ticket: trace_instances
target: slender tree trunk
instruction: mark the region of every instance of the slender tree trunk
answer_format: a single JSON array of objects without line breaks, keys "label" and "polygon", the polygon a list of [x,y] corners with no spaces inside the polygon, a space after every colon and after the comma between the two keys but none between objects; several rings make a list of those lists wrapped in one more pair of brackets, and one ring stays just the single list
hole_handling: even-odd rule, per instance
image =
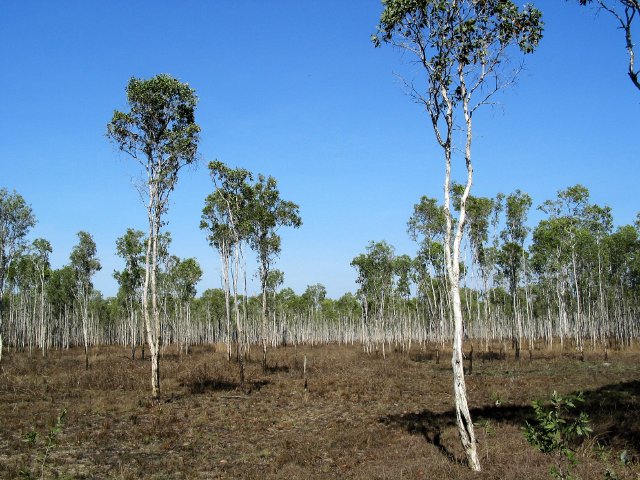
[{"label": "slender tree trunk", "polygon": [[239,366],[239,374],[240,386],[244,387],[245,380],[244,361],[244,346],[243,329],[240,308],[238,304],[238,277],[240,265],[240,248],[239,241],[236,241],[234,247],[234,263],[233,280],[234,310],[236,321],[236,331],[237,335],[236,342],[237,357]]},{"label": "slender tree trunk", "polygon": [[449,282],[449,293],[453,318],[453,341],[452,362],[456,418],[461,442],[466,454],[470,468],[475,471],[480,471],[474,428],[468,408],[462,351],[463,325],[462,312],[460,296],[460,267],[459,263],[461,243],[466,213],[466,202],[470,192],[473,178],[473,170],[471,162],[471,144],[472,134],[471,114],[468,108],[469,99],[467,94],[461,67],[458,71],[461,87],[461,93],[466,124],[466,140],[465,157],[467,172],[467,179],[464,191],[460,200],[459,218],[456,227],[455,235],[452,240],[453,226],[451,211],[450,189],[451,169],[451,133],[453,129],[453,107],[448,97],[448,93],[444,87],[441,91],[447,104],[447,114],[446,118],[449,133],[445,148],[445,158],[446,166],[444,188],[444,208],[446,221],[445,242],[445,260]]},{"label": "slender tree trunk", "polygon": [[[149,228],[149,236],[147,240],[147,248],[145,258],[145,277],[142,295],[142,307],[146,331],[147,341],[149,348],[151,359],[151,375],[152,401],[158,401],[160,397],[159,352],[159,344],[158,340],[160,332],[159,315],[156,296],[157,292],[156,276],[157,272],[157,259],[159,224],[158,218],[159,214],[157,203],[157,194],[156,187],[150,183],[150,195],[148,208]],[[151,309],[149,303],[149,293],[151,296]]]},{"label": "slender tree trunk", "polygon": [[261,328],[262,348],[263,357],[262,360],[262,364],[263,372],[266,372],[267,368],[267,294],[266,287],[268,271],[268,267],[264,261],[261,267],[261,274],[262,300],[262,324]]},{"label": "slender tree trunk", "polygon": [[3,353],[3,330],[4,308],[4,302],[3,304],[4,296],[4,278],[5,272],[1,270],[0,275],[0,362],[1,364]]}]

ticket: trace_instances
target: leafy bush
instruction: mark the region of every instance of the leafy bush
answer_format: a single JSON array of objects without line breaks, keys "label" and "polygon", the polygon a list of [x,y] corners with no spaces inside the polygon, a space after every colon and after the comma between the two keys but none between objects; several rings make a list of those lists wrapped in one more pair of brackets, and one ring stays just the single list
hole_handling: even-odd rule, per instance
[{"label": "leafy bush", "polygon": [[545,406],[541,400],[532,402],[536,418],[532,425],[528,421],[523,429],[525,438],[533,445],[544,453],[559,451],[573,460],[573,451],[570,446],[582,437],[588,437],[592,431],[588,415],[584,412],[574,413],[577,403],[584,403],[583,392],[563,396],[554,391],[551,397],[550,406]]}]

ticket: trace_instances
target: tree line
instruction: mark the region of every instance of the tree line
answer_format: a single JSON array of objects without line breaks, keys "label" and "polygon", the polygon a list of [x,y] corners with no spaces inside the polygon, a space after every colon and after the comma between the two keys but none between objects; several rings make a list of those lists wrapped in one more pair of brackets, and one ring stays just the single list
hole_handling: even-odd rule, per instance
[{"label": "tree line", "polygon": [[[237,235],[214,224],[225,221],[226,203],[220,189],[206,199],[202,215],[202,228],[221,257],[223,288],[209,288],[197,296],[196,288],[203,271],[196,258],[180,258],[171,254],[171,233],[165,232],[159,238],[158,296],[161,315],[161,345],[175,344],[185,355],[193,344],[224,343],[228,357],[239,356],[238,345],[259,344],[263,348],[299,343],[361,343],[366,350],[384,353],[386,348],[409,349],[411,344],[446,343],[453,337],[443,249],[444,219],[442,208],[434,198],[421,197],[407,223],[408,234],[417,244],[416,255],[399,254],[385,241],[372,242],[350,263],[357,274],[358,291],[331,300],[322,284],[309,285],[301,295],[284,286],[284,273],[271,267],[280,242],[246,224],[242,240],[238,244],[224,235]],[[533,227],[527,221],[534,203],[529,195],[519,190],[489,198],[471,196],[461,266],[463,274],[462,305],[466,320],[465,335],[486,349],[496,342],[505,342],[518,358],[521,349],[567,343],[581,352],[586,348],[627,348],[639,338],[640,258],[640,215],[633,224],[614,228],[611,208],[591,203],[588,188],[575,184],[537,207],[545,216]],[[36,218],[20,194],[0,191],[3,225],[8,225],[7,215],[12,209],[14,245],[3,250],[3,336],[8,347],[24,350],[59,348],[111,344],[124,345],[144,356],[145,340],[141,297],[144,278],[145,234],[131,228],[115,241],[115,249],[125,266],[112,274],[118,283],[118,295],[106,298],[92,286],[91,278],[101,267],[91,234],[80,231],[67,265],[54,270],[48,261],[53,247],[40,237],[27,244],[26,237]],[[246,293],[244,249],[259,248],[259,237],[267,247],[257,267],[262,292],[254,296]],[[259,176],[243,200],[250,204],[250,190],[262,197],[266,188],[276,188],[275,180]],[[284,201],[285,218],[293,218],[296,207]],[[214,173],[235,171],[219,163],[214,163]],[[3,228],[3,247],[9,247],[8,229]],[[236,342],[239,332],[244,342]]]}]

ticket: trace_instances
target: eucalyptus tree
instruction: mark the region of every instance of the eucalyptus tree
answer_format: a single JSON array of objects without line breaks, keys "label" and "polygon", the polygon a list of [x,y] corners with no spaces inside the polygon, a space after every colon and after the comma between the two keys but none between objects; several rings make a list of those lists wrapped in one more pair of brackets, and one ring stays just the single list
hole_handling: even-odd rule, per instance
[{"label": "eucalyptus tree", "polygon": [[322,303],[326,298],[327,293],[326,288],[323,284],[317,283],[318,284],[308,285],[305,291],[301,296],[305,303],[309,312],[312,317],[318,315],[321,310]]},{"label": "eucalyptus tree", "polygon": [[494,267],[495,255],[489,243],[489,229],[492,215],[496,208],[497,204],[496,200],[484,197],[477,197],[469,195],[467,202],[467,212],[468,234],[471,246],[473,261],[478,267],[482,284],[479,298],[483,302],[477,301],[477,306],[478,310],[477,314],[479,321],[481,317],[480,304],[482,303],[484,312],[483,312],[485,324],[482,329],[485,336],[485,348],[488,344],[489,333],[488,324],[490,321],[489,280]]},{"label": "eucalyptus tree", "polygon": [[[412,98],[427,110],[438,144],[442,149],[445,162],[444,197],[444,210],[446,222],[444,249],[454,321],[455,338],[452,359],[458,429],[471,469],[480,470],[473,427],[467,404],[462,359],[462,317],[459,287],[460,278],[459,255],[466,215],[466,205],[473,179],[472,156],[472,122],[474,113],[500,90],[512,81],[514,72],[508,70],[508,53],[514,45],[527,54],[534,50],[542,36],[541,12],[528,5],[520,11],[511,0],[485,0],[481,1],[459,0],[444,2],[429,0],[383,0],[384,8],[376,34],[372,38],[376,46],[384,42],[397,46],[414,56],[423,70],[426,88],[408,84]],[[462,126],[462,150],[467,173],[464,191],[460,200],[459,218],[454,228],[451,212],[451,169],[455,146],[453,133],[457,126]]]},{"label": "eucalyptus tree", "polygon": [[195,258],[188,258],[183,260],[179,259],[177,263],[170,273],[171,279],[175,292],[178,309],[177,318],[181,325],[178,342],[184,347],[185,353],[189,351],[191,323],[191,303],[196,295],[196,286],[202,276],[202,270],[199,264]]},{"label": "eucalyptus tree", "polygon": [[69,264],[61,268],[53,270],[46,285],[46,295],[50,306],[52,319],[57,324],[55,331],[51,332],[51,341],[59,347],[68,347],[70,344],[70,317],[73,312],[73,306],[76,290],[75,272]]},{"label": "eucalyptus tree", "polygon": [[283,200],[280,195],[275,178],[271,177],[265,177],[260,174],[257,181],[253,187],[253,197],[250,205],[251,211],[250,215],[251,229],[249,239],[252,249],[257,253],[259,264],[259,276],[261,285],[262,301],[262,327],[261,331],[263,356],[262,361],[263,370],[267,369],[267,320],[268,316],[267,293],[267,283],[273,262],[281,252],[281,239],[277,232],[280,227],[287,226],[297,228],[301,226],[302,222],[299,212],[299,206],[291,201]]},{"label": "eucalyptus tree", "polygon": [[14,191],[10,194],[6,188],[1,188],[0,191],[0,361],[2,360],[3,346],[3,337],[4,301],[5,287],[8,271],[16,255],[19,254],[26,244],[25,238],[29,231],[35,224],[36,221],[31,208],[25,201],[23,197]]},{"label": "eucalyptus tree", "polygon": [[[359,292],[361,298],[363,313],[363,335],[369,331],[371,316],[375,322],[375,339],[376,345],[381,344],[383,357],[385,357],[385,306],[392,294],[395,263],[395,256],[393,247],[384,241],[377,242],[371,241],[366,248],[366,253],[358,255],[352,260],[351,264],[357,271],[357,277],[356,282],[360,285]],[[369,332],[365,339],[365,347],[371,349],[371,335]]]},{"label": "eucalyptus tree", "polygon": [[81,230],[77,235],[79,240],[78,244],[73,248],[70,257],[70,263],[75,275],[75,287],[76,299],[78,303],[82,327],[85,356],[85,368],[89,369],[88,348],[88,309],[90,296],[93,290],[92,278],[95,273],[101,269],[101,265],[97,256],[97,250],[96,245],[91,235]]},{"label": "eucalyptus tree", "polygon": [[158,401],[160,394],[159,344],[161,326],[157,290],[158,252],[158,240],[169,203],[169,196],[176,186],[179,172],[183,167],[196,162],[200,128],[195,122],[196,94],[192,88],[169,75],[161,74],[147,80],[131,78],[126,89],[130,112],[115,111],[107,129],[107,136],[124,152],[140,163],[146,176],[145,186],[140,186],[139,191],[147,200],[148,233],[145,258],[145,276],[142,294],[142,307],[151,358],[151,376],[152,398]]},{"label": "eucalyptus tree", "polygon": [[231,361],[232,352],[231,341],[231,331],[230,284],[229,273],[233,244],[233,239],[230,225],[229,210],[226,202],[221,190],[217,189],[205,198],[205,205],[202,212],[200,228],[207,231],[207,239],[210,245],[218,251],[221,259],[221,277],[225,300],[227,359]]},{"label": "eucalyptus tree", "polygon": [[[556,199],[546,201],[538,208],[549,215],[549,221],[556,225],[559,236],[558,250],[560,258],[564,260],[561,266],[562,272],[562,281],[571,282],[575,300],[577,327],[580,328],[582,321],[582,302],[578,274],[578,245],[585,211],[589,204],[589,190],[580,183],[558,192]],[[579,349],[583,350],[581,338],[576,329],[576,337]],[[562,311],[561,315],[566,325],[566,312]],[[560,287],[563,294],[565,287]],[[565,308],[563,304],[562,310]]]},{"label": "eucalyptus tree", "polygon": [[8,344],[20,349],[28,348],[30,356],[34,343],[34,323],[36,316],[38,277],[35,266],[34,257],[27,246],[20,253],[16,255],[10,266],[7,277],[8,292],[10,293],[9,314],[12,321],[7,325],[6,332]]},{"label": "eucalyptus tree", "polygon": [[[578,348],[583,352],[583,335],[585,328],[594,329],[587,324],[593,324],[593,310],[598,311],[602,321],[606,307],[606,299],[602,283],[603,275],[603,253],[604,240],[612,231],[612,217],[609,207],[602,207],[590,203],[588,188],[578,184],[559,191],[556,199],[545,201],[539,208],[550,217],[541,222],[536,229],[532,250],[537,256],[538,269],[546,264],[556,272],[555,278],[561,338],[569,331],[569,313],[575,311],[575,321],[573,327]],[[599,303],[595,309],[591,305],[592,299],[597,299]],[[567,290],[573,294],[567,296]],[[593,288],[595,282],[598,286]]]},{"label": "eucalyptus tree", "polygon": [[266,283],[267,297],[270,301],[270,308],[267,310],[271,313],[272,329],[272,347],[276,348],[279,341],[279,336],[282,337],[282,333],[277,330],[282,328],[282,321],[279,326],[277,325],[276,298],[277,292],[284,282],[284,274],[281,270],[275,269],[271,269],[268,274]]},{"label": "eucalyptus tree", "polygon": [[32,244],[32,254],[35,268],[38,280],[39,299],[40,303],[39,308],[39,340],[42,356],[46,356],[47,346],[47,321],[45,317],[46,299],[46,291],[45,286],[51,271],[49,257],[52,252],[52,246],[48,240],[41,238],[36,238]]},{"label": "eucalyptus tree", "polygon": [[633,38],[634,33],[637,33],[637,23],[633,23],[640,15],[640,0],[594,0],[579,0],[579,3],[584,6],[594,3],[597,4],[598,8],[608,13],[615,21],[619,29],[623,31],[628,58],[628,63],[627,74],[635,87],[640,91],[640,70],[636,70],[635,63],[635,46]]},{"label": "eucalyptus tree", "polygon": [[[244,386],[244,335],[238,296],[238,285],[239,271],[241,267],[242,245],[250,240],[252,233],[252,215],[254,192],[251,183],[253,176],[248,170],[240,168],[233,169],[219,161],[209,162],[210,175],[215,187],[215,191],[206,197],[201,219],[200,228],[207,231],[207,237],[211,246],[217,249],[221,255],[222,263],[223,285],[227,300],[227,319],[230,327],[230,316],[228,304],[230,283],[233,290],[233,304],[236,328],[236,348],[240,372],[240,383]],[[228,353],[230,357],[231,332],[228,328]],[[233,250],[233,262],[230,266],[230,258]],[[231,282],[229,278],[229,270],[231,270]]]},{"label": "eucalyptus tree", "polygon": [[513,325],[512,336],[516,359],[520,359],[520,352],[523,333],[522,318],[519,310],[518,293],[518,287],[520,279],[520,273],[526,269],[525,259],[526,253],[524,246],[529,230],[526,224],[529,210],[532,204],[531,196],[517,189],[515,192],[506,196],[505,201],[505,227],[501,234],[503,243],[499,258],[499,262],[508,281],[509,292],[511,296]]},{"label": "eucalyptus tree", "polygon": [[407,223],[407,231],[411,239],[419,243],[419,250],[414,262],[415,283],[418,287],[418,293],[423,295],[427,302],[430,320],[438,319],[437,335],[442,341],[448,307],[447,302],[443,302],[445,283],[444,240],[446,221],[444,210],[435,198],[422,196],[419,203],[415,204],[413,213]]},{"label": "eucalyptus tree", "polygon": [[114,271],[113,275],[119,285],[129,320],[129,325],[132,361],[135,357],[136,342],[138,327],[138,322],[137,318],[138,308],[142,293],[141,288],[142,288],[144,272],[144,233],[136,229],[128,228],[124,235],[120,237],[116,240],[116,249],[118,256],[122,258],[125,262],[125,268],[121,271]]}]

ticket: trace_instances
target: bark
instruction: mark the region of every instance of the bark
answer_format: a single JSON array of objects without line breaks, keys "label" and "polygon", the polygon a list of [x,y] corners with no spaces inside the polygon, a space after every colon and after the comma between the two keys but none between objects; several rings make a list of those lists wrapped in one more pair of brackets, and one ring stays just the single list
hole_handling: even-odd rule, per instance
[{"label": "bark", "polygon": [[471,162],[471,150],[472,130],[471,113],[469,109],[469,100],[464,81],[462,67],[459,67],[458,72],[466,126],[465,160],[467,171],[467,179],[464,191],[460,200],[460,206],[459,217],[452,243],[453,225],[451,210],[450,186],[451,176],[451,133],[453,129],[453,106],[445,87],[440,89],[447,106],[446,118],[448,134],[444,149],[445,153],[444,207],[446,220],[445,243],[445,259],[449,283],[449,290],[454,327],[452,362],[456,417],[461,442],[465,451],[470,468],[475,471],[480,471],[473,425],[468,408],[467,400],[462,351],[463,323],[459,286],[460,280],[460,249],[466,213],[466,202],[470,192],[473,178],[473,170]]},{"label": "bark", "polygon": [[[159,346],[158,339],[160,327],[159,322],[159,313],[157,303],[157,286],[156,282],[157,266],[157,259],[159,224],[159,214],[157,204],[157,193],[155,185],[150,182],[150,195],[148,208],[149,232],[145,257],[145,277],[142,295],[142,307],[147,338],[151,359],[151,376],[152,400],[157,401],[160,397],[159,355]],[[150,313],[149,294],[151,294],[151,311]]]}]

